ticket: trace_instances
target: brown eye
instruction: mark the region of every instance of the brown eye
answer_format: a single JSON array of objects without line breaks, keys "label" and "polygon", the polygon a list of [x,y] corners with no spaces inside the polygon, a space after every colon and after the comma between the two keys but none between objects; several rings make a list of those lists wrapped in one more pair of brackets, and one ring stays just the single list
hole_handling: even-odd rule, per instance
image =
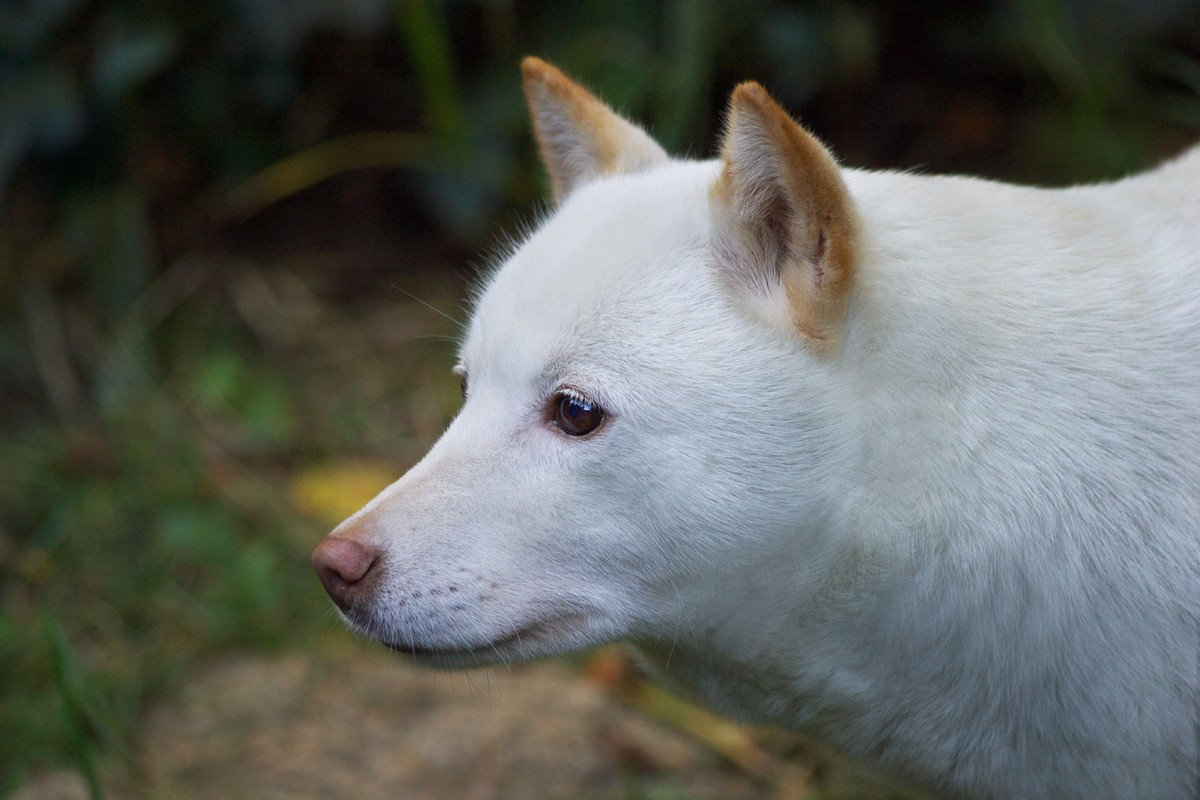
[{"label": "brown eye", "polygon": [[565,433],[572,436],[582,436],[592,432],[600,425],[604,418],[604,412],[599,406],[591,402],[572,395],[562,394],[559,398],[555,414],[555,423]]}]

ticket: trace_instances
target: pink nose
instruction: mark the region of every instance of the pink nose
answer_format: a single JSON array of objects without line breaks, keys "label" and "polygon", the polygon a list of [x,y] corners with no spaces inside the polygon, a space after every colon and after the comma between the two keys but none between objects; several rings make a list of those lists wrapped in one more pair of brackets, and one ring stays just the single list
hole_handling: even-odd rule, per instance
[{"label": "pink nose", "polygon": [[337,536],[330,536],[323,540],[312,553],[312,563],[324,588],[336,605],[344,611],[349,609],[358,595],[369,589],[377,570],[373,569],[378,560],[378,552],[356,540]]}]

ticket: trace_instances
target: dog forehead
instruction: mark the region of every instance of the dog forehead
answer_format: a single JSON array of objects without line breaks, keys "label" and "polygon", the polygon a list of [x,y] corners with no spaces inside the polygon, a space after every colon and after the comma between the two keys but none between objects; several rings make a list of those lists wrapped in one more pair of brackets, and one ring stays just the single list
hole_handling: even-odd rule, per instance
[{"label": "dog forehead", "polygon": [[[579,189],[522,245],[494,275],[475,309],[463,350],[468,361],[495,361],[503,351],[519,350],[532,363],[554,358],[567,342],[575,350],[585,350],[598,339],[652,334],[654,318],[686,305],[678,303],[678,294],[697,285],[698,255],[708,246],[708,188],[718,172],[709,163],[681,162],[639,175],[603,178]],[[503,355],[510,362],[518,354],[508,351]]]}]

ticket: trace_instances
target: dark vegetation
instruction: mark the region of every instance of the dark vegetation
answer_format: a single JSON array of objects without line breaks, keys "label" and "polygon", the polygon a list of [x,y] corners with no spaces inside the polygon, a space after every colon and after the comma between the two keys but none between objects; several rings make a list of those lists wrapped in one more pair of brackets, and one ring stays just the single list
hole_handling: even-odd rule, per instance
[{"label": "dark vegetation", "polygon": [[457,407],[457,388],[447,369],[454,326],[412,296],[458,318],[465,279],[501,229],[513,230],[543,195],[520,92],[516,63],[527,52],[551,59],[647,127],[674,152],[713,153],[726,92],[740,79],[758,78],[850,165],[973,173],[1045,184],[1116,177],[1172,154],[1200,137],[1200,10],[1192,0],[1051,0],[831,2],[447,2],[355,0],[19,0],[0,5],[0,712],[0,797],[46,766],[71,764],[98,786],[100,763],[133,764],[139,715],[199,661],[234,648],[314,647],[337,632],[307,565],[307,550],[336,519],[418,457]]}]

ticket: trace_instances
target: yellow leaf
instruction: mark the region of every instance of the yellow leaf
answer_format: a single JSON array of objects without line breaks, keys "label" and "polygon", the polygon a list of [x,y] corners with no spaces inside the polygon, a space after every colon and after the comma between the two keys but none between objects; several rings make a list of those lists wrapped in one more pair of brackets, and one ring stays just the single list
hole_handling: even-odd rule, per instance
[{"label": "yellow leaf", "polygon": [[355,460],[338,462],[307,468],[295,475],[291,480],[290,493],[293,501],[301,510],[331,525],[339,522],[354,513],[400,475],[402,471],[393,464],[379,461]]}]

